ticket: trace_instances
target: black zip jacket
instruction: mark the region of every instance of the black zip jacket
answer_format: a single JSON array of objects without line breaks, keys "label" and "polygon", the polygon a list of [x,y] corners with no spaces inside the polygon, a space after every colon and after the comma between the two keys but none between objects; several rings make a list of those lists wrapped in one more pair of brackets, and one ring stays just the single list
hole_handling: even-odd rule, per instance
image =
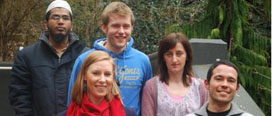
[{"label": "black zip jacket", "polygon": [[13,66],[11,73],[11,82],[9,86],[9,97],[10,103],[15,111],[17,116],[52,116],[67,109],[66,105],[67,99],[67,94],[70,76],[73,66],[74,62],[79,55],[88,49],[86,46],[79,41],[77,36],[73,32],[69,36],[69,45],[66,50],[61,57],[58,56],[54,48],[48,44],[48,34],[45,32],[43,32],[40,37],[40,41],[39,41],[32,45],[25,48],[17,53]]}]

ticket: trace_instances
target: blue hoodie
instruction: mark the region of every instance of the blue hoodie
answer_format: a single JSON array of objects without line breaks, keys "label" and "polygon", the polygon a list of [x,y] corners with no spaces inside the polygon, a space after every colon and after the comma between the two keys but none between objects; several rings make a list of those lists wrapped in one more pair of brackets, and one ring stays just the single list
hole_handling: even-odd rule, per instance
[{"label": "blue hoodie", "polygon": [[96,50],[101,50],[106,52],[110,54],[112,58],[116,58],[115,63],[117,65],[116,74],[116,81],[120,86],[120,88],[122,99],[125,105],[125,107],[129,107],[135,109],[138,116],[140,113],[141,103],[142,91],[146,81],[152,77],[152,70],[150,62],[148,56],[141,52],[133,48],[132,47],[134,41],[132,37],[130,40],[125,50],[120,53],[121,54],[116,54],[109,50],[102,45],[106,42],[106,38],[101,38],[103,39],[96,40],[94,44],[94,48],[86,52],[79,56],[74,64],[73,71],[72,71],[69,85],[68,96],[67,106],[69,106],[71,102],[71,97],[72,89],[77,78],[77,76],[86,57],[92,52]]}]

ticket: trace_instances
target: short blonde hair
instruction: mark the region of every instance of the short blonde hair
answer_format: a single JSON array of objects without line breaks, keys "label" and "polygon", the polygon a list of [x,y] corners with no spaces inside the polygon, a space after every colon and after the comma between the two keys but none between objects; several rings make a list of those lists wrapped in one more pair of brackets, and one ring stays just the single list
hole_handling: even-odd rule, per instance
[{"label": "short blonde hair", "polygon": [[91,53],[90,53],[85,60],[78,75],[77,79],[74,86],[72,90],[72,96],[71,94],[72,100],[73,101],[74,101],[79,105],[81,105],[81,103],[84,91],[84,78],[88,69],[88,67],[94,63],[99,62],[97,61],[109,60],[113,67],[113,71],[112,69],[114,75],[113,76],[114,79],[113,84],[111,90],[106,96],[106,97],[109,102],[111,101],[113,97],[117,97],[121,98],[120,96],[120,92],[115,80],[115,71],[116,65],[115,67],[114,61],[110,56],[109,54],[103,51],[95,51]]},{"label": "short blonde hair", "polygon": [[125,3],[121,2],[113,2],[108,5],[106,6],[107,7],[103,10],[101,18],[102,22],[104,25],[108,25],[109,21],[109,18],[111,14],[117,14],[123,16],[130,16],[131,18],[131,24],[134,25],[135,18],[133,13],[132,11]]}]

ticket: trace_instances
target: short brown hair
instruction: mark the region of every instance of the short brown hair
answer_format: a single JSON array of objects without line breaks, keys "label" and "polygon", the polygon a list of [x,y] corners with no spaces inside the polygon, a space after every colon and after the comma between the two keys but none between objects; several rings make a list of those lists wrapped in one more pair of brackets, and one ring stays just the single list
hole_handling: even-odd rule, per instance
[{"label": "short brown hair", "polygon": [[237,73],[237,87],[239,85],[240,81],[240,76],[239,71],[236,65],[229,61],[225,60],[219,60],[221,61],[216,61],[215,63],[211,65],[209,69],[208,68],[207,79],[207,80],[209,84],[212,76],[213,76],[213,72],[215,68],[216,68],[220,65],[224,65],[234,68]]},{"label": "short brown hair", "polygon": [[106,6],[107,7],[103,10],[101,18],[103,24],[106,25],[109,23],[109,16],[112,14],[117,14],[123,16],[130,16],[131,18],[131,24],[134,25],[135,18],[133,13],[132,11],[125,3],[121,2],[113,2],[108,5]]},{"label": "short brown hair", "polygon": [[73,101],[75,101],[79,106],[81,103],[84,91],[84,78],[88,69],[88,68],[90,65],[99,61],[108,60],[110,61],[113,67],[113,72],[114,76],[113,77],[114,79],[111,91],[106,95],[108,101],[111,101],[113,97],[119,97],[120,99],[120,92],[118,87],[115,81],[115,66],[114,61],[110,56],[109,54],[103,51],[95,51],[91,53],[90,53],[85,60],[78,75],[77,79],[74,86],[72,90],[72,96],[71,94],[72,100]]},{"label": "short brown hair", "polygon": [[189,86],[191,82],[191,79],[188,77],[192,77],[194,75],[192,69],[193,57],[193,53],[191,45],[189,42],[188,38],[182,33],[170,33],[162,38],[162,39],[159,43],[158,54],[158,58],[159,72],[160,80],[168,85],[169,77],[167,66],[164,58],[164,54],[169,50],[175,47],[177,43],[181,43],[183,46],[185,50],[187,55],[183,73],[182,77],[182,81],[185,86]]}]

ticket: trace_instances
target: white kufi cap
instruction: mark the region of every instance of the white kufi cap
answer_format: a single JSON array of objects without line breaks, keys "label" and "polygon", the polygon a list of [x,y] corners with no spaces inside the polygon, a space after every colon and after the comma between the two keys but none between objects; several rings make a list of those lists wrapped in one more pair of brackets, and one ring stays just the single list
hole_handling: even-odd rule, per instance
[{"label": "white kufi cap", "polygon": [[57,7],[61,8],[64,8],[68,10],[71,14],[72,16],[72,11],[70,6],[68,2],[64,0],[55,0],[52,2],[51,3],[48,7],[46,11],[46,14],[51,10],[54,8],[59,8]]}]

